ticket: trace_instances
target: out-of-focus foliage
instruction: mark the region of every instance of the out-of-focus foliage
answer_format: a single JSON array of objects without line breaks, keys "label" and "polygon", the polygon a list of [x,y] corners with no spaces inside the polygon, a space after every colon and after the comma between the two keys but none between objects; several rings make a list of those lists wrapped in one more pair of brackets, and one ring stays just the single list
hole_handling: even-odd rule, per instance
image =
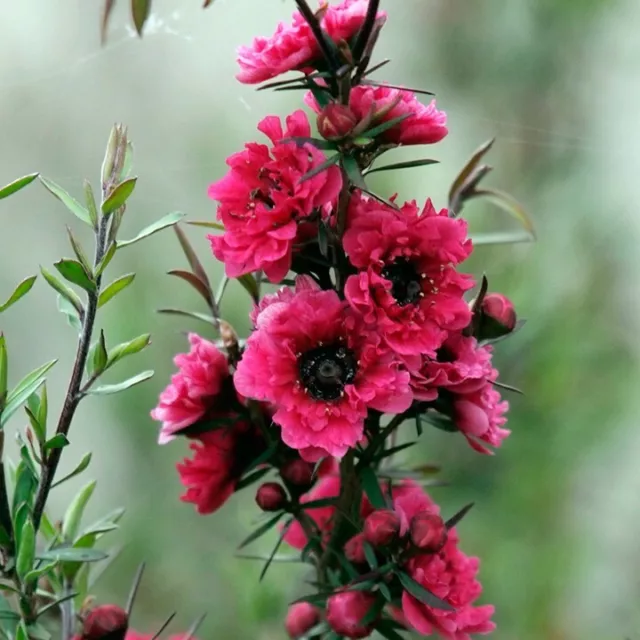
[{"label": "out-of-focus foliage", "polygon": [[[390,15],[379,53],[393,58],[394,79],[437,92],[439,106],[449,112],[450,134],[439,150],[440,166],[374,177],[377,190],[446,203],[446,186],[470,153],[486,138],[498,137],[490,159],[497,170],[486,180],[518,196],[536,221],[537,244],[479,248],[478,263],[486,267],[492,288],[511,295],[527,325],[499,349],[502,380],[525,390],[525,397],[512,396],[511,437],[493,459],[479,457],[437,431],[426,435],[421,453],[412,452],[412,462],[442,461],[451,486],[433,489],[446,514],[456,512],[472,495],[477,505],[461,526],[465,551],[481,556],[485,601],[497,604],[498,638],[570,640],[635,637],[640,629],[640,589],[636,577],[639,472],[636,460],[640,439],[635,423],[638,374],[637,324],[640,265],[635,250],[640,224],[633,207],[638,162],[633,142],[640,132],[637,119],[640,7],[632,0],[481,0],[382,0]],[[98,8],[65,0],[54,3],[38,0],[9,7],[10,28],[0,40],[0,184],[36,169],[63,184],[97,163],[105,129],[115,120],[126,121],[136,144],[136,166],[142,185],[131,198],[124,234],[133,234],[167,210],[183,210],[200,221],[215,214],[205,188],[224,171],[224,157],[242,146],[247,132],[268,107],[280,115],[293,108],[296,97],[265,95],[234,83],[234,48],[290,16],[293,3],[219,0],[207,11],[156,0],[140,41],[129,25],[128,2],[113,10],[107,47],[100,48]],[[250,527],[252,495],[239,496],[220,513],[205,519],[177,500],[180,490],[173,465],[184,452],[183,443],[160,448],[148,411],[172,370],[171,357],[187,344],[182,332],[202,329],[196,322],[153,314],[153,308],[192,305],[191,292],[162,274],[180,264],[180,248],[171,233],[150,238],[144,251],[122,257],[122,272],[137,271],[137,296],[123,295],[120,307],[104,313],[118,313],[114,342],[152,327],[154,382],[109,404],[98,398],[82,407],[69,451],[98,450],[93,470],[100,478],[95,502],[103,509],[127,503],[121,541],[129,541],[97,589],[103,599],[123,598],[139,560],[149,565],[134,617],[136,628],[150,629],[170,610],[179,610],[178,629],[203,611],[209,612],[200,636],[282,639],[281,615],[301,587],[292,564],[273,566],[264,584],[257,584],[260,565],[231,557],[237,541]],[[58,258],[66,241],[57,210],[41,190],[31,190],[3,203],[0,231],[10,252],[0,255],[0,289],[7,291],[32,270],[36,254],[44,265]],[[72,353],[73,331],[49,309],[50,295],[37,284],[30,296],[4,314],[2,330],[23,353],[22,375],[56,353]],[[245,332],[246,297],[235,283],[224,313]],[[479,202],[464,208],[474,230],[490,227],[500,214]],[[201,254],[207,251],[201,228],[188,231]],[[62,396],[65,375],[51,381],[50,398]],[[418,157],[418,150],[397,152],[394,162]],[[59,505],[79,487],[60,487]],[[221,273],[213,258],[208,265],[211,275]],[[66,372],[71,361],[61,361],[56,367]]]}]

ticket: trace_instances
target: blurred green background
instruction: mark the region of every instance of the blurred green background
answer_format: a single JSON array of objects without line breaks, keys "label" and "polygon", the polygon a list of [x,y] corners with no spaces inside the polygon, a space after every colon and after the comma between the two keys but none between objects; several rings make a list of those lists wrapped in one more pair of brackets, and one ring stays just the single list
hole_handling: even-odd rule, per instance
[{"label": "blurred green background", "polygon": [[[465,551],[482,558],[483,601],[496,604],[497,638],[508,640],[590,640],[640,638],[640,546],[638,392],[639,219],[635,207],[639,135],[640,3],[628,0],[382,0],[389,17],[376,56],[394,59],[377,77],[434,91],[449,116],[450,136],[438,147],[396,152],[395,157],[438,157],[440,166],[388,176],[376,187],[407,199],[432,197],[441,207],[453,176],[480,142],[498,136],[489,161],[497,168],[487,182],[517,195],[535,219],[538,244],[479,248],[468,269],[487,273],[492,288],[510,294],[528,325],[497,349],[502,380],[526,390],[526,397],[512,396],[511,436],[493,458],[475,455],[459,437],[428,431],[409,461],[441,462],[451,486],[432,491],[448,515],[472,499],[477,506],[460,527]],[[205,12],[198,1],[157,0],[142,42],[132,35],[125,2],[115,12],[107,46],[99,47],[99,2],[68,0],[11,3],[3,1],[0,31],[0,184],[37,169],[79,196],[85,176],[97,183],[104,146],[113,121],[126,122],[135,145],[138,186],[128,209],[122,235],[131,235],[168,211],[182,210],[192,219],[213,219],[215,206],[206,198],[206,187],[224,173],[224,158],[255,136],[255,125],[267,112],[284,115],[299,106],[297,95],[262,93],[235,83],[234,47],[271,31],[294,10],[290,0],[218,0]],[[152,367],[158,373],[151,382],[114,398],[86,400],[78,414],[62,466],[69,470],[88,449],[95,455],[87,476],[100,480],[88,517],[125,505],[129,512],[111,542],[123,547],[119,558],[106,570],[96,589],[99,600],[123,602],[138,561],[149,563],[133,618],[136,629],[151,632],[170,611],[177,610],[176,631],[206,610],[201,638],[281,639],[286,603],[300,593],[302,577],[292,564],[273,566],[262,585],[257,582],[260,566],[233,558],[234,547],[256,518],[251,492],[239,495],[213,516],[201,517],[177,499],[181,490],[173,465],[187,452],[184,442],[156,446],[157,427],[147,415],[173,370],[171,357],[186,346],[185,332],[205,327],[154,313],[161,306],[200,308],[189,288],[163,274],[186,265],[171,231],[119,253],[110,275],[136,270],[138,280],[99,319],[111,344],[151,330],[153,348],[115,370],[118,377]],[[0,206],[0,298],[21,278],[69,253],[64,226],[77,221],[38,184]],[[58,410],[72,363],[75,335],[55,308],[55,295],[40,280],[32,294],[0,319],[10,347],[12,381],[44,361],[60,357],[49,385],[53,408]],[[464,210],[474,229],[503,227],[511,221],[476,204]],[[232,288],[223,310],[245,332],[247,303],[239,288]],[[54,490],[50,511],[59,518],[81,479]],[[202,232],[188,230],[213,278],[221,275]],[[11,432],[23,427],[19,417],[8,425]]]}]

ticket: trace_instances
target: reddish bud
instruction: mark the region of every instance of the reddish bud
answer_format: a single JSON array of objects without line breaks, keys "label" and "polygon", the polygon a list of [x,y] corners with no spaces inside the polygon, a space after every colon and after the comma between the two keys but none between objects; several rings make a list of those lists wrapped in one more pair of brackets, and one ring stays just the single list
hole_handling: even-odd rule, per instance
[{"label": "reddish bud", "polygon": [[512,332],[516,326],[517,318],[513,303],[505,296],[501,294],[493,293],[485,296],[482,302],[481,310],[482,312],[482,319],[479,332],[481,339],[488,339],[500,337]]},{"label": "reddish bud", "polygon": [[284,480],[297,487],[310,487],[313,481],[313,466],[309,463],[301,459],[295,459],[284,464],[280,471],[280,475]]},{"label": "reddish bud", "polygon": [[362,625],[362,620],[365,618],[376,601],[376,596],[370,593],[361,591],[342,591],[331,596],[327,602],[326,615],[327,621],[334,632],[347,638],[366,638],[373,632],[375,620],[366,625]]},{"label": "reddish bud", "polygon": [[287,496],[284,489],[280,484],[273,482],[268,482],[261,485],[258,489],[256,495],[256,502],[263,511],[277,511],[283,508],[287,501]]},{"label": "reddish bud", "polygon": [[342,139],[348,136],[353,130],[358,123],[357,116],[353,113],[349,107],[336,103],[330,103],[318,114],[317,121],[318,130],[321,136],[327,140],[333,141]]},{"label": "reddish bud", "polygon": [[447,539],[447,529],[443,520],[438,515],[422,512],[415,515],[410,522],[410,534],[411,540],[414,546],[428,553],[436,553],[442,549]]},{"label": "reddish bud", "polygon": [[128,618],[126,612],[121,608],[115,605],[101,605],[90,611],[84,619],[81,636],[81,640],[124,640],[127,632],[128,624]]},{"label": "reddish bud", "polygon": [[364,551],[364,546],[365,539],[363,533],[357,534],[347,541],[344,547],[344,552],[347,559],[357,565],[366,563],[366,557]]},{"label": "reddish bud", "polygon": [[319,622],[320,618],[319,610],[308,602],[299,602],[289,607],[285,622],[285,628],[290,638],[296,639],[304,635]]},{"label": "reddish bud", "polygon": [[376,510],[367,517],[364,524],[364,537],[372,546],[377,548],[388,546],[396,540],[400,531],[400,520],[396,513],[390,510]]}]

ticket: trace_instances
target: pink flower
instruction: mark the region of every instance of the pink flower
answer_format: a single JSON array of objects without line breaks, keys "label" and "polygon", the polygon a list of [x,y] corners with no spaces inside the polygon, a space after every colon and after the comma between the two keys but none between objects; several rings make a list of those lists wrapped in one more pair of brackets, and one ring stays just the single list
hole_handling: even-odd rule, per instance
[{"label": "pink flower", "polygon": [[265,449],[265,443],[254,427],[244,422],[238,422],[231,427],[224,427],[200,434],[189,447],[194,453],[192,460],[188,458],[177,465],[181,482],[187,489],[180,500],[195,504],[199,514],[209,514],[220,508],[235,491],[236,485],[250,463],[258,457]]},{"label": "pink flower", "polygon": [[[378,125],[403,116],[408,116],[394,126],[379,134],[379,140],[384,143],[398,145],[432,144],[440,141],[448,134],[446,113],[437,109],[435,99],[426,105],[420,102],[414,92],[382,86],[357,85],[350,90],[349,107],[357,121],[363,120],[373,114],[371,128]],[[312,94],[308,92],[305,96],[305,103],[319,113],[320,109]]]},{"label": "pink flower", "polygon": [[501,294],[495,293],[489,293],[482,299],[480,325],[477,333],[481,340],[494,339],[506,335],[514,331],[517,323],[517,318],[514,306],[510,299]]},{"label": "pink flower", "polygon": [[250,337],[234,378],[236,389],[245,396],[269,402],[277,408],[272,420],[281,427],[282,440],[290,447],[299,450],[303,458],[316,460],[325,455],[340,457],[363,437],[364,423],[368,408],[391,413],[401,413],[412,403],[408,374],[375,334],[367,330],[335,291],[316,290],[300,290],[290,300],[271,305],[257,316],[257,328]]},{"label": "pink flower", "polygon": [[338,592],[328,598],[326,612],[326,618],[331,628],[336,634],[348,638],[366,638],[372,633],[375,623],[375,619],[364,626],[362,622],[376,602],[376,595],[367,592],[356,590]]},{"label": "pink flower", "polygon": [[348,228],[344,238],[344,246],[351,264],[361,271],[347,279],[345,294],[351,306],[411,368],[419,366],[422,354],[433,356],[450,332],[468,326],[471,314],[462,294],[472,286],[472,279],[455,271],[455,266],[471,253],[471,242],[466,239],[466,224],[463,220],[450,218],[444,209],[437,213],[429,200],[421,213],[415,202],[406,203],[399,212],[366,196],[355,195],[350,206]]},{"label": "pink flower", "polygon": [[227,161],[230,171],[220,180],[209,187],[208,196],[220,202],[216,215],[226,228],[222,236],[209,236],[215,257],[225,263],[225,269],[228,277],[236,277],[262,268],[271,282],[281,281],[290,269],[294,244],[314,230],[310,216],[335,200],[341,188],[341,173],[335,165],[301,183],[299,178],[325,161],[325,156],[309,143],[299,147],[295,142],[282,143],[285,137],[310,137],[310,129],[307,117],[302,111],[297,111],[286,118],[286,131],[277,116],[269,116],[260,122],[258,129],[268,137],[273,146],[256,143],[247,143],[244,151],[232,155]]},{"label": "pink flower", "polygon": [[464,434],[472,448],[482,453],[489,454],[490,450],[483,446],[479,440],[497,448],[509,434],[509,430],[503,428],[507,421],[504,415],[508,409],[508,403],[502,400],[500,395],[493,385],[498,376],[498,371],[491,365],[492,346],[480,346],[475,338],[463,336],[459,333],[450,335],[444,344],[438,351],[437,360],[425,358],[420,369],[412,371],[411,385],[416,399],[431,401],[440,393],[441,400],[451,407],[451,416],[456,426]]},{"label": "pink flower", "polygon": [[290,606],[286,617],[285,628],[289,637],[294,640],[304,635],[320,621],[320,617],[319,610],[315,607],[307,602],[300,602]]},{"label": "pink flower", "polygon": [[[243,46],[238,49],[238,60],[241,70],[236,77],[242,83],[253,84],[262,82],[292,70],[309,71],[321,57],[321,52],[316,39],[301,13],[295,12],[290,25],[279,24],[274,35],[268,38],[264,37],[255,38],[251,46]],[[363,24],[368,5],[368,0],[343,0],[340,4],[332,5],[323,0],[316,15],[320,18],[322,28],[332,41],[337,42],[350,40],[358,31]],[[379,11],[377,19],[384,19],[386,14]]]},{"label": "pink flower", "polygon": [[[408,560],[406,568],[411,577],[423,587],[456,609],[451,611],[430,607],[422,603],[405,591],[402,596],[402,608],[405,620],[410,626],[423,635],[430,635],[436,632],[449,640],[471,640],[470,634],[485,634],[495,630],[495,624],[490,621],[495,607],[488,605],[477,607],[472,605],[483,590],[476,578],[480,561],[476,558],[470,558],[458,549],[459,538],[454,528],[448,532],[447,543],[436,553],[423,553]],[[394,509],[401,514],[403,520],[410,522],[417,517],[428,515],[439,516],[439,509],[419,484],[406,480],[394,492]]]},{"label": "pink flower", "polygon": [[213,344],[194,333],[190,333],[188,337],[191,347],[189,353],[176,355],[174,362],[180,371],[171,377],[171,382],[160,395],[158,406],[151,411],[151,418],[163,423],[159,436],[159,443],[164,444],[172,440],[184,429],[195,423],[228,399],[221,397],[224,382],[230,379],[229,365],[226,358]]}]

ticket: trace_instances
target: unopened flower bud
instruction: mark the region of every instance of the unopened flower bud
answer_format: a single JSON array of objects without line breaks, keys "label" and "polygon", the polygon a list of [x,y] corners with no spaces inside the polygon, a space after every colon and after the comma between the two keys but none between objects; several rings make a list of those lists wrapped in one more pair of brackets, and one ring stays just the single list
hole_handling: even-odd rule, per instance
[{"label": "unopened flower bud", "polygon": [[284,489],[280,484],[273,482],[268,482],[261,485],[258,489],[256,495],[256,502],[263,511],[277,511],[283,508],[287,501],[287,496]]},{"label": "unopened flower bud", "polygon": [[413,545],[419,549],[427,553],[436,553],[442,549],[446,542],[447,538],[447,528],[442,518],[437,515],[426,512],[422,512],[415,515],[410,522],[410,535]]},{"label": "unopened flower bud", "polygon": [[348,136],[353,130],[358,123],[357,117],[348,106],[343,105],[336,103],[330,103],[318,114],[317,121],[318,130],[321,136],[327,140],[333,141],[342,139]]},{"label": "unopened flower bud", "polygon": [[294,640],[303,636],[311,629],[318,624],[320,617],[319,610],[308,602],[299,602],[289,607],[285,622],[285,629],[290,638]]},{"label": "unopened flower bud", "polygon": [[343,591],[330,596],[327,602],[326,615],[327,621],[334,632],[339,635],[348,638],[366,638],[372,633],[376,620],[365,625],[361,623],[375,604],[376,596],[370,593],[361,591]]},{"label": "unopened flower bud", "polygon": [[367,542],[376,548],[388,546],[396,540],[400,531],[400,520],[396,513],[390,510],[376,510],[367,517],[364,524],[364,536]]},{"label": "unopened flower bud", "polygon": [[80,640],[124,640],[128,629],[128,619],[127,614],[122,608],[115,605],[101,605],[91,610],[84,619]]},{"label": "unopened flower bud", "polygon": [[309,463],[299,458],[285,463],[280,470],[280,475],[284,480],[297,487],[310,487],[313,481],[313,466]]},{"label": "unopened flower bud", "polygon": [[482,316],[478,333],[479,339],[490,339],[497,338],[512,332],[515,329],[517,318],[513,303],[507,297],[501,294],[493,293],[485,296],[482,302],[481,309]]},{"label": "unopened flower bud", "polygon": [[365,541],[364,534],[360,533],[355,535],[347,541],[344,548],[344,552],[347,559],[356,565],[365,564],[366,562],[366,557],[364,551],[364,543]]}]

